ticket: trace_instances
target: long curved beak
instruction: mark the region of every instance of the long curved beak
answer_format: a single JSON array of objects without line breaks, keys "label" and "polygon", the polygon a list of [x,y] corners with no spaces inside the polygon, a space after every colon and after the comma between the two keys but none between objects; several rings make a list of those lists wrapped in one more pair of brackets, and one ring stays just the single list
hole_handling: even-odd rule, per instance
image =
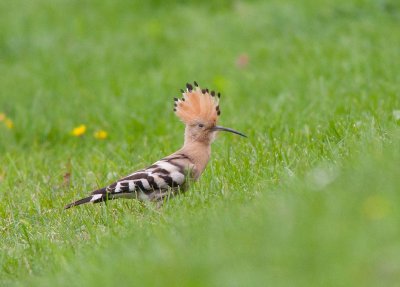
[{"label": "long curved beak", "polygon": [[220,126],[216,126],[211,130],[216,131],[225,131],[233,133],[239,135],[243,137],[248,137],[242,133],[239,132],[233,129]]}]

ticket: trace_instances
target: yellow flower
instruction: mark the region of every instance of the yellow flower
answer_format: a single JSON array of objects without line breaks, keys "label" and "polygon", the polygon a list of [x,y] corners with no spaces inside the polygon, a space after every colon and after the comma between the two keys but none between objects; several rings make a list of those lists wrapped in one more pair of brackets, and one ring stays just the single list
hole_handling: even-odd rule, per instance
[{"label": "yellow flower", "polygon": [[95,138],[98,139],[102,140],[107,138],[108,134],[106,131],[102,130],[99,130],[95,132],[94,135]]},{"label": "yellow flower", "polygon": [[6,119],[6,117],[5,113],[0,113],[0,122]]},{"label": "yellow flower", "polygon": [[12,120],[7,118],[6,117],[4,124],[5,122],[6,127],[10,129],[12,129],[14,125]]},{"label": "yellow flower", "polygon": [[74,136],[78,137],[84,135],[86,131],[86,126],[82,124],[83,125],[79,125],[79,126],[74,128],[71,133]]}]

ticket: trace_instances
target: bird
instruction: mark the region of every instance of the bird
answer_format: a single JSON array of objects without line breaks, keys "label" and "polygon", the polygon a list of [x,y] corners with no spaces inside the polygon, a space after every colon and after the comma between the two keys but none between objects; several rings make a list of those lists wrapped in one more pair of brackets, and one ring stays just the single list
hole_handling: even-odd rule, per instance
[{"label": "bird", "polygon": [[105,187],[92,191],[90,195],[86,197],[66,205],[65,209],[87,203],[97,203],[120,198],[131,198],[143,201],[163,202],[165,198],[168,198],[185,191],[193,181],[197,181],[205,169],[210,159],[211,153],[211,144],[216,139],[216,134],[222,131],[233,133],[243,137],[247,137],[246,135],[233,129],[216,125],[221,112],[219,105],[221,94],[207,89],[201,89],[195,80],[194,85],[187,83],[185,90],[181,89],[182,99],[174,98],[174,111],[177,117],[185,124],[184,141],[183,146],[175,152],[157,161],[148,167],[134,172],[124,177]]}]

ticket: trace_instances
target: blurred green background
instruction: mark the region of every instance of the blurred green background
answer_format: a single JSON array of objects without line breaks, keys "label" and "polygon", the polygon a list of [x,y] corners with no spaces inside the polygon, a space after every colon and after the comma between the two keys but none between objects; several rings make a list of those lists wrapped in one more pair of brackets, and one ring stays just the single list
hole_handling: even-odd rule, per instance
[{"label": "blurred green background", "polygon": [[[216,1],[6,1],[0,3],[0,286],[96,286],[116,284],[123,286],[397,286],[400,281],[399,178],[400,149],[400,76],[400,2],[394,0]],[[159,209],[150,204],[124,200],[110,202],[106,205],[90,205],[64,211],[64,205],[122,176],[151,163],[179,148],[183,140],[183,126],[173,114],[173,100],[186,83],[196,80],[201,86],[221,92],[221,124],[247,133],[247,140],[227,134],[220,136],[213,146],[213,155],[205,174],[187,193],[167,202]],[[74,136],[71,131],[82,124],[86,127],[82,136]],[[99,130],[107,133],[104,140],[93,135]]]}]

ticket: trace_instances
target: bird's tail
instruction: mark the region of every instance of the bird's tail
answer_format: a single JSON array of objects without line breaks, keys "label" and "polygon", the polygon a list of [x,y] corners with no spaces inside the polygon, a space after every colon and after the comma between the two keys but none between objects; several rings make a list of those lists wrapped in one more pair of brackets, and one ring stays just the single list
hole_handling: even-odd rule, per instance
[{"label": "bird's tail", "polygon": [[94,191],[91,196],[86,197],[71,203],[65,206],[64,209],[69,209],[69,208],[83,204],[92,202],[93,203],[97,203],[105,201],[109,199],[113,199],[105,192],[105,189],[101,189],[101,190]]},{"label": "bird's tail", "polygon": [[72,207],[87,203],[89,203],[91,200],[93,196],[89,196],[89,197],[84,198],[71,203],[66,205],[66,206],[63,208],[68,209]]}]

